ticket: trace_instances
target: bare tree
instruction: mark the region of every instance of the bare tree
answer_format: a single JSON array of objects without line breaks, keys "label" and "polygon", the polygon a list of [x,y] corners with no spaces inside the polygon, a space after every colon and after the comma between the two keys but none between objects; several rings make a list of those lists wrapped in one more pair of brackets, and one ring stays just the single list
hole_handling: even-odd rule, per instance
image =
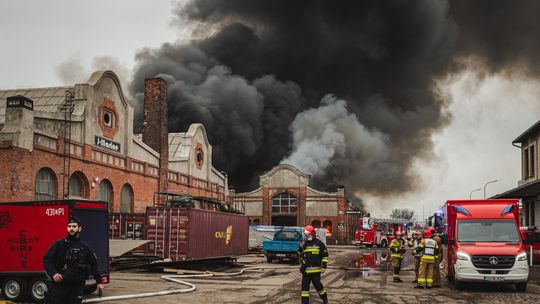
[{"label": "bare tree", "polygon": [[394,208],[391,212],[390,217],[395,218],[403,219],[407,219],[411,220],[414,215],[414,210],[410,209],[405,209]]}]

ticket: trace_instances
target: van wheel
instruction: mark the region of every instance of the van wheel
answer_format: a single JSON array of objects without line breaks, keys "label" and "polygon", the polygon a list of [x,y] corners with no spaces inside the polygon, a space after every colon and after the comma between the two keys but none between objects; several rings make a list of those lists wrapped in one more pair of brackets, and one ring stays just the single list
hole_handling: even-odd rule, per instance
[{"label": "van wheel", "polygon": [[517,291],[522,292],[526,292],[528,284],[527,283],[529,282],[525,282],[521,283],[517,283],[515,284],[516,286]]},{"label": "van wheel", "polygon": [[10,301],[20,301],[24,299],[25,298],[26,290],[26,282],[23,280],[16,278],[8,278],[5,282],[2,289],[5,298]]},{"label": "van wheel", "polygon": [[36,279],[31,282],[30,287],[29,294],[34,303],[43,303],[45,299],[45,296],[48,291],[48,287],[47,284],[44,279]]}]

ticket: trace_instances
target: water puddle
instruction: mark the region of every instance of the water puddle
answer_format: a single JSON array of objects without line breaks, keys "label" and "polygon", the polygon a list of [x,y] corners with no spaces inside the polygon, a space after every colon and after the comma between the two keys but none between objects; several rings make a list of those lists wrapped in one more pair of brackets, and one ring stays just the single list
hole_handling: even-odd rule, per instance
[{"label": "water puddle", "polygon": [[[362,251],[354,256],[349,267],[367,271],[374,270],[384,271],[392,269],[391,263],[390,252],[387,250],[379,250],[377,251]],[[404,254],[402,262],[402,269],[410,265],[414,265],[414,259],[412,255],[408,252]]]}]

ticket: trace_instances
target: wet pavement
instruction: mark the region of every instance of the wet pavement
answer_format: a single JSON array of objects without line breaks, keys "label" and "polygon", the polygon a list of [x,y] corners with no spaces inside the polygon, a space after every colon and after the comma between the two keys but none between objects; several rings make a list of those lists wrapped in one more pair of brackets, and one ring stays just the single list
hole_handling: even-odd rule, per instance
[{"label": "wet pavement", "polygon": [[[536,303],[540,302],[540,284],[530,284],[527,293],[516,292],[512,285],[497,285],[471,284],[467,290],[457,291],[450,288],[447,282],[443,277],[443,287],[429,290],[413,288],[414,276],[412,258],[409,253],[405,256],[401,277],[404,283],[393,283],[388,251],[384,249],[362,249],[352,246],[329,246],[329,269],[321,276],[329,295],[330,303],[414,303],[418,302],[439,303]],[[239,276],[211,278],[193,278],[184,280],[194,284],[198,287],[194,292],[147,298],[114,301],[108,303],[154,303],[158,304],[179,303],[205,304],[210,303],[244,303],[255,304],[278,303],[300,303],[300,282],[301,276],[296,266],[289,264],[285,261],[268,264],[263,254],[253,254],[240,257],[238,261],[248,267],[261,266],[268,268],[249,271]],[[159,277],[164,273],[154,273],[130,271],[116,271],[111,274],[111,284],[106,287],[104,296],[119,295],[184,288],[171,282],[166,282]],[[311,303],[321,303],[315,291],[311,288]]]}]

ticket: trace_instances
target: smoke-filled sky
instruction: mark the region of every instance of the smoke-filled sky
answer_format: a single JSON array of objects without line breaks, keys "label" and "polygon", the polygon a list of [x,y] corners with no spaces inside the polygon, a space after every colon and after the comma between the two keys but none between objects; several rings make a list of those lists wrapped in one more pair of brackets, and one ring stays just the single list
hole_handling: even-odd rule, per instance
[{"label": "smoke-filled sky", "polygon": [[[377,213],[394,206],[406,206],[426,215],[448,198],[468,198],[471,191],[494,179],[500,180],[487,186],[488,196],[515,187],[520,176],[519,150],[511,146],[511,141],[540,118],[539,54],[540,43],[537,38],[540,22],[535,15],[540,6],[537,1],[476,1],[472,0],[306,1],[191,0],[159,3],[152,1],[81,2],[56,0],[51,2],[5,1],[0,4],[0,34],[4,41],[0,53],[0,88],[43,86],[85,81],[94,68],[113,68],[124,81],[123,87],[135,106],[140,123],[144,77],[162,76],[169,84],[169,130],[176,132],[186,131],[190,123],[203,122],[214,147],[214,166],[229,173],[231,186],[240,191],[256,188],[259,175],[280,163],[290,163],[312,176],[314,186],[327,191],[344,184],[349,197]],[[25,14],[25,22],[16,27],[17,18]],[[80,17],[67,11],[86,11]],[[473,193],[473,197],[482,197],[481,191]]]}]

